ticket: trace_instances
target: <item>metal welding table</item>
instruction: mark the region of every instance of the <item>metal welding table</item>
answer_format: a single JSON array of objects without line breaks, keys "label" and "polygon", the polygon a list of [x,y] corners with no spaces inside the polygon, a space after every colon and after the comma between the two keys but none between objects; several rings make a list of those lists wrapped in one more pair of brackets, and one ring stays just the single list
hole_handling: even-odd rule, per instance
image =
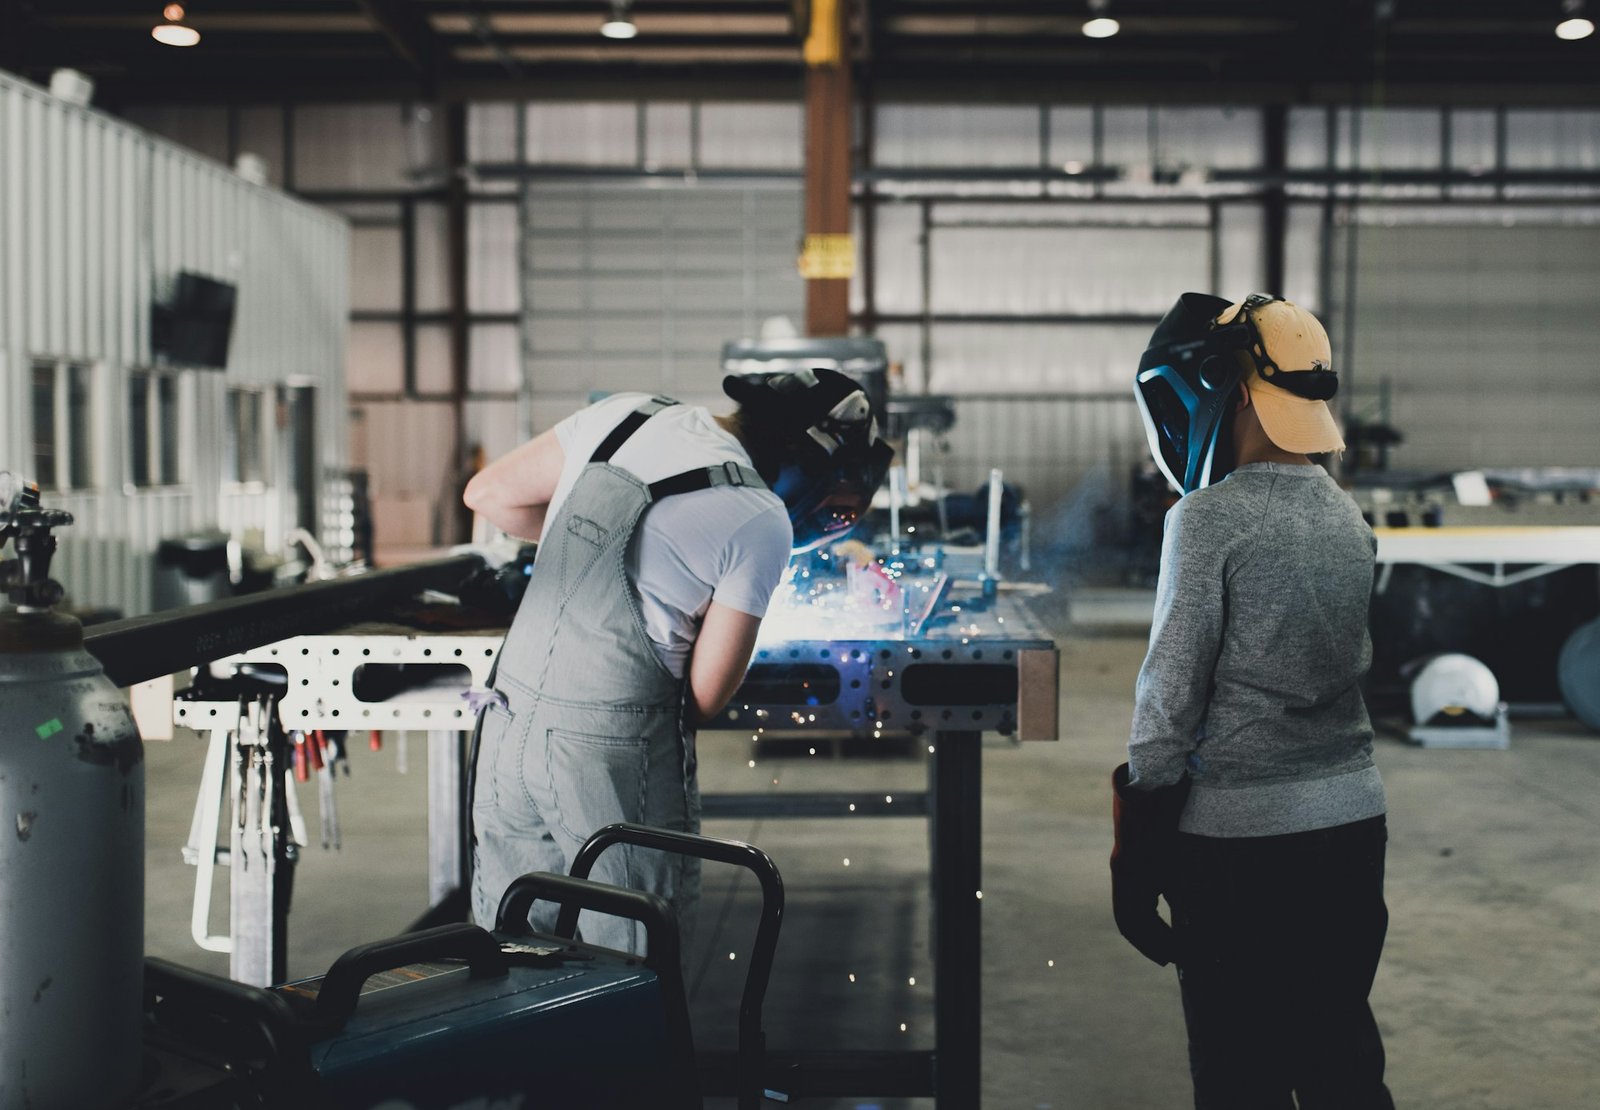
[{"label": "metal welding table", "polygon": [[[426,730],[428,737],[428,897],[431,911],[418,926],[465,918],[467,861],[463,816],[468,810],[465,742],[475,716],[462,696],[469,689],[484,689],[505,633],[500,629],[425,632],[399,625],[368,622],[321,634],[297,636],[228,656],[220,662],[281,669],[287,682],[277,700],[279,719],[287,730]],[[191,926],[195,941],[206,949],[230,952],[230,977],[261,987],[282,980],[286,948],[282,914],[287,892],[278,891],[275,864],[259,837],[245,836],[239,814],[230,823],[230,931],[211,935],[207,921],[215,857],[204,846],[215,845],[221,817],[218,805],[229,763],[236,767],[230,797],[239,797],[238,765],[228,754],[240,740],[241,710],[236,699],[210,701],[191,699],[174,702],[174,722],[212,735],[202,777],[196,834],[198,874]]]},{"label": "metal welding table", "polygon": [[930,822],[930,879],[933,901],[934,1051],[768,1052],[770,1084],[792,1095],[935,1097],[939,1106],[968,1109],[980,1105],[981,1004],[981,735],[996,730],[1028,741],[1057,739],[1059,653],[1052,641],[1021,605],[1003,596],[995,605],[962,601],[934,627],[912,638],[830,638],[825,614],[812,634],[759,644],[745,682],[716,727],[779,730],[910,731],[930,737],[929,792],[921,797],[897,792],[891,806],[882,795],[763,794],[706,796],[705,815],[871,816],[927,814]]},{"label": "metal welding table", "polygon": [[[760,645],[745,683],[716,727],[771,730],[826,729],[871,735],[885,730],[926,734],[930,738],[929,791],[921,796],[897,795],[892,814],[879,795],[714,795],[704,798],[706,817],[764,814],[827,816],[923,815],[929,817],[935,983],[935,1049],[931,1052],[769,1053],[769,1085],[796,1095],[935,1096],[942,1107],[978,1106],[980,1065],[981,734],[987,729],[1010,733],[1024,740],[1057,738],[1058,651],[1021,606],[1002,596],[992,607],[970,601],[917,638],[831,638],[821,635]],[[484,688],[504,631],[425,632],[384,624],[361,624],[324,634],[298,636],[231,655],[226,662],[282,667],[287,680],[277,708],[286,729],[420,729],[429,733],[429,895],[436,908],[460,896],[466,879],[464,737],[473,720],[461,693]],[[247,983],[266,984],[282,966],[284,941],[275,871],[257,843],[233,822],[231,975]],[[176,723],[213,734],[201,798],[220,798],[226,754],[237,741],[241,713],[237,702],[189,700],[175,705]],[[708,1093],[733,1092],[734,1054],[707,1053],[701,1063]],[[406,690],[378,701],[369,699],[404,668]],[[208,934],[199,894],[210,878],[197,883],[196,940]],[[197,842],[215,845],[215,812]],[[202,847],[198,863],[207,870],[215,861]]]}]

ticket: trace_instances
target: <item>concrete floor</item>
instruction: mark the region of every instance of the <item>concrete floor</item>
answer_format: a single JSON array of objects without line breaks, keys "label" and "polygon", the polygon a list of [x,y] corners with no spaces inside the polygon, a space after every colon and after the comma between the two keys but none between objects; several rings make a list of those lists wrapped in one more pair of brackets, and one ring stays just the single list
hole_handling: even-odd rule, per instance
[{"label": "concrete floor", "polygon": [[[1572,721],[1518,721],[1510,751],[1423,751],[1384,736],[1376,748],[1390,796],[1389,941],[1372,1000],[1389,1052],[1389,1078],[1398,1105],[1409,1110],[1570,1110],[1600,1101],[1600,739]],[[1077,625],[1062,620],[1062,740],[1024,745],[984,738],[983,1083],[985,1107],[1165,1110],[1190,1104],[1176,980],[1139,957],[1114,931],[1108,906],[1109,770],[1121,757],[1144,638],[1127,627],[1128,599],[1116,598],[1100,624],[1086,603]],[[932,1046],[925,823],[919,819],[768,820],[708,821],[706,832],[755,842],[773,855],[785,877],[789,909],[765,1014],[773,1048],[924,1048]],[[337,853],[310,846],[297,872],[290,974],[319,973],[347,946],[401,930],[424,905],[425,738],[414,734],[405,746],[392,736],[381,754],[358,749],[340,789],[344,847]],[[188,939],[193,870],[180,864],[204,745],[183,733],[149,746],[148,952],[221,972],[227,957],[202,952]],[[921,789],[925,786],[924,745],[904,744],[885,757],[786,744],[761,748],[753,769],[749,734],[702,735],[704,790]],[[754,902],[751,881],[709,874],[690,972],[700,1046],[730,1045],[742,964]],[[932,1103],[863,1097],[802,1105],[893,1110]],[[219,891],[212,928],[224,928],[226,903]],[[315,793],[303,798],[315,833]]]}]

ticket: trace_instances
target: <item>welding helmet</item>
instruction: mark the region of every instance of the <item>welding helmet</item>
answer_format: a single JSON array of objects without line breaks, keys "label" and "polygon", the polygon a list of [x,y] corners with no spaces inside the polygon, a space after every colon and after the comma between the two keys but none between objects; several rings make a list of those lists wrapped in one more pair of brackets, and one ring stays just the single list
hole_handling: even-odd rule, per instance
[{"label": "welding helmet", "polygon": [[[1258,406],[1264,429],[1278,446],[1295,451],[1330,450],[1343,446],[1324,403],[1337,390],[1337,378],[1330,366],[1325,333],[1311,315],[1279,298],[1256,294],[1236,303],[1212,295],[1185,292],[1158,324],[1141,359],[1135,383],[1135,394],[1145,425],[1152,457],[1173,486],[1186,494],[1220,481],[1236,464],[1232,432],[1240,383],[1265,389],[1253,396],[1272,403]],[[1268,409],[1288,411],[1317,423],[1317,435],[1282,442],[1267,422]],[[1260,325],[1264,318],[1272,335],[1270,345]]]},{"label": "welding helmet", "polygon": [[812,550],[849,532],[868,508],[887,471],[894,452],[883,439],[866,393],[850,377],[829,368],[764,374],[737,374],[724,377],[723,391],[740,404],[757,469],[786,507],[794,531],[793,550],[798,553]]}]

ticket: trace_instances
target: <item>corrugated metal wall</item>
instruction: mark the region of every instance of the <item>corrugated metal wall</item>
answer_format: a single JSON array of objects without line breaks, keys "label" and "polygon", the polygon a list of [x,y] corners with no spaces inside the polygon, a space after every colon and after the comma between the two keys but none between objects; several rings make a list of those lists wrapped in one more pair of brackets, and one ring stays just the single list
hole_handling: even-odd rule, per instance
[{"label": "corrugated metal wall", "polygon": [[[1212,170],[1252,170],[1266,157],[1262,110],[1237,106],[891,103],[873,109],[874,285],[870,299],[858,275],[851,299],[905,369],[907,385],[957,393],[960,420],[944,457],[954,480],[975,481],[997,459],[1025,480],[1040,515],[1096,497],[1113,509],[1124,502],[1123,462],[1144,450],[1126,382],[1156,316],[1185,288],[1244,294],[1265,284],[1260,183],[1218,181]],[[1600,110],[1296,106],[1288,111],[1288,166],[1311,175],[1290,184],[1284,293],[1322,315],[1353,381],[1357,411],[1371,417],[1380,378],[1392,370],[1394,417],[1410,439],[1393,457],[1399,466],[1473,466],[1489,459],[1588,461],[1589,389],[1569,397],[1597,281],[1592,233],[1529,232],[1517,206],[1570,206],[1569,226],[1593,226],[1600,204],[1553,183],[1428,183],[1429,172],[1588,171],[1600,164]],[[802,166],[799,104],[544,101],[468,105],[468,157],[473,163],[602,168],[605,173],[684,171],[660,191],[709,198],[711,173],[791,174]],[[521,356],[515,179],[485,175],[476,182],[469,212],[469,432],[493,456],[516,444]],[[352,380],[368,390],[355,434],[377,489],[401,500],[418,542],[447,472],[445,413],[428,391],[439,388],[436,324],[418,325],[417,397],[400,399],[398,326],[364,321]],[[688,400],[713,399],[714,364],[698,362],[732,325],[712,320],[693,344],[665,343],[632,369],[596,357],[600,348],[648,346],[622,306],[582,335],[554,312],[532,330],[536,430],[574,409],[590,387],[674,388]],[[293,147],[307,187],[407,189],[428,132],[421,111],[395,106],[294,105]],[[560,271],[561,256],[638,270],[640,290],[666,272],[658,243],[671,233],[667,206],[647,198],[628,216],[629,243],[608,239],[616,228],[558,228],[534,249],[553,265],[539,301],[554,307],[595,293],[594,278]],[[1468,302],[1479,320],[1494,317],[1492,289],[1503,282],[1540,299],[1483,342],[1461,343],[1450,317]],[[1497,427],[1465,402],[1510,361],[1540,367],[1530,388],[1501,399],[1518,430]],[[442,308],[442,260],[432,213],[418,224],[418,307]],[[147,111],[139,116],[214,150],[225,136],[215,110]],[[1354,342],[1346,351],[1343,213],[1357,197],[1364,227],[1357,264]],[[369,307],[396,306],[393,230],[371,229],[361,254],[389,292]],[[1038,182],[1038,170],[1073,173],[1073,166],[1121,169],[1118,180]],[[773,271],[791,266],[794,244],[776,232],[760,240]],[[278,106],[243,110],[239,122],[247,133]],[[1485,216],[1461,221],[1462,201],[1483,199]],[[1504,342],[1532,331],[1553,337],[1525,348]],[[1348,174],[1332,186],[1313,178],[1321,170]],[[672,348],[673,371],[663,374],[661,349]]]},{"label": "corrugated metal wall", "polygon": [[523,369],[534,404],[553,402],[571,408],[585,403],[591,390],[645,390],[686,398],[720,395],[720,351],[725,341],[754,336],[765,318],[783,315],[798,326],[804,309],[804,288],[794,263],[794,248],[801,236],[802,195],[797,183],[740,185],[710,184],[662,188],[622,185],[529,185],[523,203],[522,255]]},{"label": "corrugated metal wall", "polygon": [[[1391,454],[1394,465],[1407,470],[1435,471],[1467,467],[1600,466],[1600,375],[1596,369],[1597,322],[1600,318],[1600,210],[1504,206],[1493,209],[1464,208],[1423,219],[1408,210],[1363,209],[1356,244],[1355,343],[1350,370],[1360,398],[1372,406],[1379,383],[1388,383],[1389,418],[1406,438]],[[1335,239],[1341,257],[1351,244],[1345,227]]]},{"label": "corrugated metal wall", "polygon": [[[160,539],[207,526],[258,534],[270,550],[280,545],[293,514],[292,495],[283,487],[289,460],[281,449],[269,460],[275,480],[247,490],[224,485],[225,401],[230,385],[306,384],[317,387],[320,464],[325,470],[345,465],[343,350],[347,325],[348,234],[344,220],[238,178],[230,170],[95,111],[70,106],[33,85],[0,74],[0,371],[5,411],[0,466],[25,474],[31,467],[30,368],[34,357],[61,359],[92,365],[97,385],[93,416],[95,459],[89,488],[57,494],[50,503],[73,512],[77,522],[64,535],[55,570],[75,601],[142,613],[149,606],[152,553]],[[131,487],[127,421],[128,371],[151,365],[149,322],[152,302],[180,269],[231,282],[239,290],[227,372],[183,371],[182,485],[149,490]]]}]

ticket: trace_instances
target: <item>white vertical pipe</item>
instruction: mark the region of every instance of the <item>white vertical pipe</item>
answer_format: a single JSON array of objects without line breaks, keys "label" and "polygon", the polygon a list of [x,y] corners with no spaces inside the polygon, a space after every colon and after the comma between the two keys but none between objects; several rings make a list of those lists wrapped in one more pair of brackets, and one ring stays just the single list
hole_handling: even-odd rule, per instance
[{"label": "white vertical pipe", "polygon": [[891,541],[891,553],[899,553],[901,544],[901,527],[900,523],[901,509],[905,499],[906,487],[906,473],[904,467],[896,466],[891,468],[889,475],[889,498]]},{"label": "white vertical pipe", "polygon": [[989,482],[988,513],[984,564],[986,578],[997,579],[999,575],[999,554],[1003,492],[1003,475],[1000,469],[994,468],[989,471]]}]

